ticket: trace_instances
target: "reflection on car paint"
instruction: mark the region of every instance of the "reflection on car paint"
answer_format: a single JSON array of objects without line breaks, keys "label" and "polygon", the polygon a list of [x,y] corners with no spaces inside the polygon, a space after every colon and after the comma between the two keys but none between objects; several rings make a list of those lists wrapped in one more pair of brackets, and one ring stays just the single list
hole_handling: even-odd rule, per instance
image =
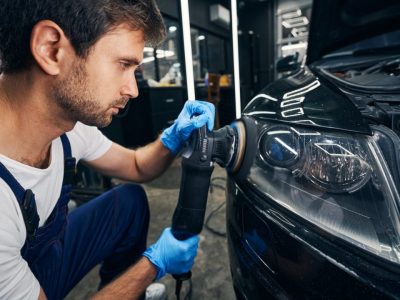
[{"label": "reflection on car paint", "polygon": [[286,99],[303,95],[317,88],[321,85],[319,81],[320,80],[316,80],[311,83],[305,86],[295,90],[288,92],[284,94],[283,99]]},{"label": "reflection on car paint", "polygon": [[290,106],[302,104],[300,103],[304,102],[305,98],[306,97],[300,97],[298,98],[297,98],[285,100],[282,101],[280,107],[281,105],[281,108]]}]

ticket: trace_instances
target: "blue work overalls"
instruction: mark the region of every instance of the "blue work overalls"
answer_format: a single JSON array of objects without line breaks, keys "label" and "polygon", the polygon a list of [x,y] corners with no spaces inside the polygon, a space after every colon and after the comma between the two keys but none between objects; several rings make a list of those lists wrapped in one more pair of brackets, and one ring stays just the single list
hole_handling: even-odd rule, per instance
[{"label": "blue work overalls", "polygon": [[72,181],[75,168],[75,158],[72,157],[70,143],[65,133],[61,137],[64,154],[64,179],[60,197],[50,216],[42,227],[37,228],[39,220],[36,210],[35,198],[31,190],[25,190],[5,167],[0,162],[0,177],[9,185],[19,202],[27,230],[27,238],[21,252],[22,257],[27,261],[30,268],[42,287],[48,299],[61,299],[98,263],[103,262],[100,270],[101,284],[104,286],[138,259],[146,248],[146,243],[149,218],[148,202],[144,191],[140,186],[132,184],[122,185],[103,194],[68,214],[68,203],[72,186]]}]

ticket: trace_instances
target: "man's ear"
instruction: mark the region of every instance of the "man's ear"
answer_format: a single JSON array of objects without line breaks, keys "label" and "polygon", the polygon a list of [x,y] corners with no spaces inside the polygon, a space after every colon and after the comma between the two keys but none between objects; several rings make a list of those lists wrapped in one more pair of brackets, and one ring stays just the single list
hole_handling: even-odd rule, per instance
[{"label": "man's ear", "polygon": [[68,52],[72,46],[61,28],[55,23],[49,20],[42,20],[35,24],[32,30],[30,42],[30,47],[33,58],[44,72],[50,75],[57,75],[60,73],[63,62],[66,58]]}]

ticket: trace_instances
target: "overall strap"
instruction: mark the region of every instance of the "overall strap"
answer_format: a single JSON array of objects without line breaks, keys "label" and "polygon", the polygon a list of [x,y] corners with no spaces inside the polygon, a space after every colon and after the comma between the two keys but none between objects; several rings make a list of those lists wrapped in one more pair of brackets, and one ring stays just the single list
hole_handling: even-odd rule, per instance
[{"label": "overall strap", "polygon": [[[35,197],[31,189],[25,190],[14,177],[4,165],[0,161],[0,176],[12,190],[20,206],[24,221],[27,233],[27,239],[31,240],[34,239],[36,231],[39,225],[40,218],[37,212]],[[74,182],[76,164],[76,160],[72,157],[71,146],[66,134],[62,134],[61,138],[64,154],[64,174],[63,185],[68,185]]]},{"label": "overall strap", "polygon": [[26,190],[22,187],[14,177],[2,163],[0,163],[0,176],[7,184],[13,192],[20,206],[21,211],[23,216],[27,233],[27,238],[32,239],[35,235],[35,233],[38,227],[40,218],[39,217],[37,211],[35,199],[33,192],[30,189]]},{"label": "overall strap", "polygon": [[62,143],[64,154],[64,158],[72,157],[72,155],[71,146],[68,138],[66,134],[64,132],[64,134],[60,136]]},{"label": "overall strap", "polygon": [[18,201],[20,204],[23,199],[26,191],[25,190],[14,177],[2,163],[0,161],[0,176],[7,184],[10,187]]},{"label": "overall strap", "polygon": [[64,172],[63,185],[69,185],[74,183],[76,172],[76,160],[72,155],[71,146],[68,138],[66,134],[64,132],[64,134],[60,136],[62,143],[64,154]]}]

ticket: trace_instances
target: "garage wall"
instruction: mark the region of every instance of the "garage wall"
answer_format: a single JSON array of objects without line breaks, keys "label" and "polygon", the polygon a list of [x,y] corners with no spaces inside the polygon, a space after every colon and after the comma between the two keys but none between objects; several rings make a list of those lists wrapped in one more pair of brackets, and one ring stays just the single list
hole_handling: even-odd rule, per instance
[{"label": "garage wall", "polygon": [[209,7],[213,4],[220,4],[224,6],[225,8],[230,9],[230,4],[222,4],[224,2],[229,2],[227,1],[203,0],[198,0],[196,1],[189,1],[190,11],[190,17],[191,21],[194,26],[199,27],[203,29],[226,38],[230,38],[231,33],[230,29],[226,29],[210,22],[209,13]]},{"label": "garage wall", "polygon": [[[230,30],[225,29],[217,25],[211,23],[209,17],[209,7],[213,4],[220,4],[224,6],[228,9],[230,9],[230,1],[226,0],[189,0],[189,7],[191,24],[199,28],[209,32],[226,38],[230,38]],[[178,6],[178,2],[173,0],[157,0],[160,10],[164,14],[171,17],[178,19],[179,17]]]},{"label": "garage wall", "polygon": [[277,6],[278,10],[289,10],[295,8],[312,4],[312,0],[279,0]]},{"label": "garage wall", "polygon": [[242,107],[257,93],[266,85],[274,79],[274,27],[275,1],[266,1],[262,2],[254,1],[241,1],[238,6],[239,28],[240,32],[239,39],[240,71]]},{"label": "garage wall", "polygon": [[179,18],[178,9],[178,5],[176,1],[172,0],[156,0],[157,3],[162,14],[167,15],[174,18],[178,19]]}]

